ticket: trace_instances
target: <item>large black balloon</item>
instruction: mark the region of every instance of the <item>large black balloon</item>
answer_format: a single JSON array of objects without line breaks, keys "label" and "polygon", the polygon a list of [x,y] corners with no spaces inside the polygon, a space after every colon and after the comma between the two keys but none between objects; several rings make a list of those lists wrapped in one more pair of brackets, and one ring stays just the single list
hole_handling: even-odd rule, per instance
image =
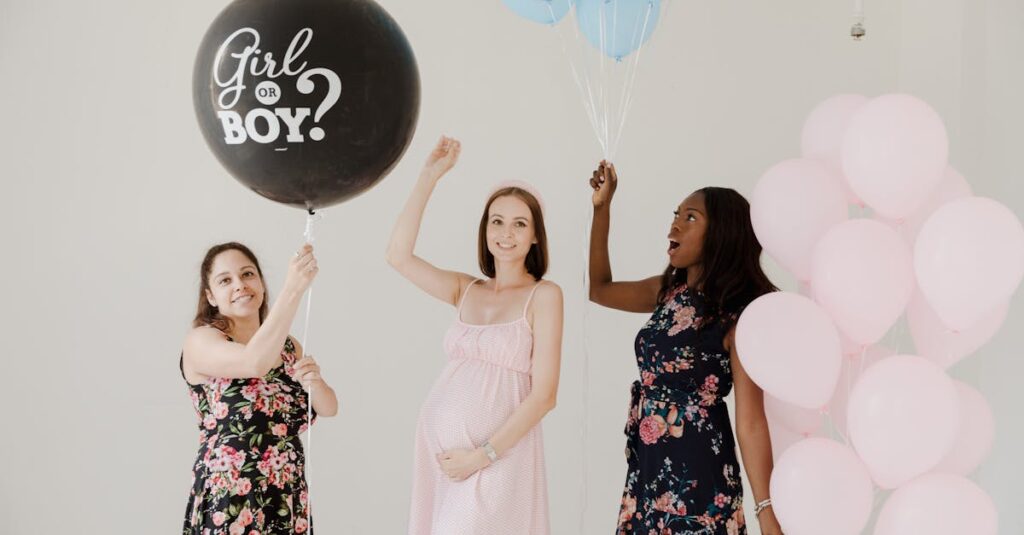
[{"label": "large black balloon", "polygon": [[[419,76],[413,52],[404,34],[391,16],[372,0],[235,0],[221,12],[204,36],[197,55],[193,77],[194,106],[203,135],[217,158],[238,180],[266,198],[312,211],[344,201],[374,186],[394,167],[408,146],[416,126],[420,100]],[[330,91],[333,78],[340,90],[332,105]]]}]

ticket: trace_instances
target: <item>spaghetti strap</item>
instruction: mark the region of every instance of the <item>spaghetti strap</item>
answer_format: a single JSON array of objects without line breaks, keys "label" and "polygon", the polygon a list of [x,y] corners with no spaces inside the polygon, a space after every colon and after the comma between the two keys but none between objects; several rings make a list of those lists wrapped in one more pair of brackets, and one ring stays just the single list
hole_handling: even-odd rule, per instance
[{"label": "spaghetti strap", "polygon": [[481,279],[474,279],[466,288],[460,298],[459,303],[457,309],[457,317],[461,319],[461,312],[465,301],[471,287]]},{"label": "spaghetti strap", "polygon": [[531,291],[525,304],[523,310],[522,317],[526,317],[529,306],[538,287],[546,281],[542,280],[536,284]]}]

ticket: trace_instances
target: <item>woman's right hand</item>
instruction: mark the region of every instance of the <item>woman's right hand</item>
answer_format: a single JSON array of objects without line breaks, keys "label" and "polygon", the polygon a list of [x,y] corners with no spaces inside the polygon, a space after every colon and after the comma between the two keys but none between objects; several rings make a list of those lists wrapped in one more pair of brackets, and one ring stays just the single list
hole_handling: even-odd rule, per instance
[{"label": "woman's right hand", "polygon": [[614,165],[604,160],[602,160],[590,179],[590,185],[594,191],[592,196],[592,200],[594,208],[600,208],[608,206],[611,201],[617,186],[617,176]]},{"label": "woman's right hand", "polygon": [[431,152],[424,165],[422,173],[434,180],[438,180],[456,164],[461,150],[461,144],[458,140],[446,136],[442,136],[435,147]]},{"label": "woman's right hand", "polygon": [[301,295],[310,287],[318,272],[318,264],[313,252],[313,248],[311,244],[307,243],[294,254],[290,261],[285,283],[285,288]]}]

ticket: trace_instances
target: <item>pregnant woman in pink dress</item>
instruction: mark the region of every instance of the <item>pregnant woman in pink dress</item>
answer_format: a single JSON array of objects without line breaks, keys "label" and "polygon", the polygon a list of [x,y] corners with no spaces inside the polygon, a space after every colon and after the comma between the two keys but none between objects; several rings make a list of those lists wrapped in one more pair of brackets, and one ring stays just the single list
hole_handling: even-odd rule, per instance
[{"label": "pregnant woman in pink dress", "polygon": [[440,178],[456,164],[461,147],[457,140],[443,137],[431,153],[393,232],[387,254],[388,263],[422,290],[456,308],[456,316],[443,341],[448,361],[424,403],[417,426],[409,535],[545,535],[549,533],[546,481],[540,421],[555,405],[560,363],[563,301],[560,287],[542,279],[548,265],[542,202],[527,184],[499,186],[487,201],[480,224],[478,243],[479,265],[486,279],[438,268],[413,254],[425,205]]}]

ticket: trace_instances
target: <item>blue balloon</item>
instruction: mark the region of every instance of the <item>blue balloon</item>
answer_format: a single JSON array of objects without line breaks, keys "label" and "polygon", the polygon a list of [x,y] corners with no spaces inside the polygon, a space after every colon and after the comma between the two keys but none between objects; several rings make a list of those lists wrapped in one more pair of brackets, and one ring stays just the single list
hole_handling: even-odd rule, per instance
[{"label": "blue balloon", "polygon": [[661,8],[660,0],[576,0],[576,13],[579,26],[586,39],[596,48],[609,57],[619,60],[635,51],[650,38],[657,24]]},{"label": "blue balloon", "polygon": [[572,0],[502,0],[505,5],[517,14],[526,19],[543,24],[554,24],[561,20],[568,12],[572,4]]}]

